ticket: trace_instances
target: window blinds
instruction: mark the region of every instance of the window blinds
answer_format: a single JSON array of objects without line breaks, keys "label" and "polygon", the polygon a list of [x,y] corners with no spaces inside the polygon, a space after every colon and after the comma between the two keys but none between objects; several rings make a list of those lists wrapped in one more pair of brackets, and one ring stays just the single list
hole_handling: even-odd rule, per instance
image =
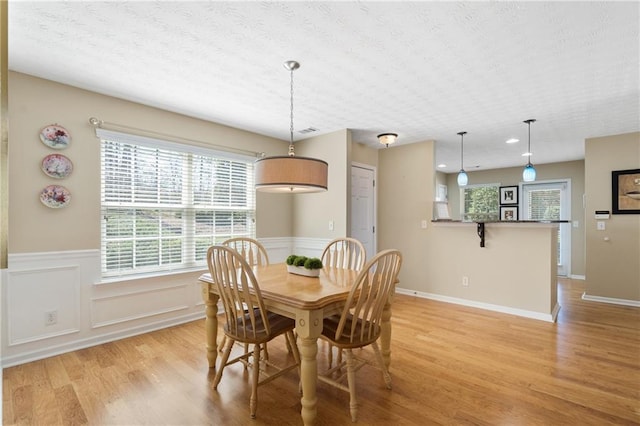
[{"label": "window blinds", "polygon": [[101,253],[103,277],[184,269],[206,265],[206,252],[209,246],[237,236],[255,237],[255,196],[253,176],[253,158],[191,146],[97,129],[97,133],[101,140]]}]

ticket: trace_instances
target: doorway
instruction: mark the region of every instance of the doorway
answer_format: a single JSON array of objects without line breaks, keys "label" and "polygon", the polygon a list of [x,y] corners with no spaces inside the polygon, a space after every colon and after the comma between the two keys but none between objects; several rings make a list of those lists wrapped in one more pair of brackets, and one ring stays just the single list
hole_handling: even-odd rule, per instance
[{"label": "doorway", "polygon": [[375,224],[375,171],[374,167],[361,164],[353,163],[351,167],[351,206],[350,229],[350,236],[359,240],[364,245],[368,259],[375,255],[376,251]]},{"label": "doorway", "polygon": [[[528,220],[571,220],[571,191],[570,180],[563,180],[561,181],[547,181],[521,184],[523,215],[523,219]],[[558,275],[567,276],[571,273],[571,223],[563,223],[559,225],[558,238],[558,251],[557,255],[558,263]]]}]

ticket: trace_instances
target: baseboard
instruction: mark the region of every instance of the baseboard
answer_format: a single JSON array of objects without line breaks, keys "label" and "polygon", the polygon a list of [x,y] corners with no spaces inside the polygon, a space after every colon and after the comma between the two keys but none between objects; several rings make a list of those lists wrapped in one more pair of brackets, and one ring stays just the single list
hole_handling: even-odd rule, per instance
[{"label": "baseboard", "polygon": [[560,308],[560,307],[557,303],[550,314],[546,314],[538,312],[525,310],[504,306],[485,303],[466,299],[458,298],[436,294],[416,291],[407,289],[397,288],[396,293],[449,303],[477,308],[497,312],[549,322],[555,322]]},{"label": "baseboard", "polygon": [[640,307],[640,301],[634,300],[613,298],[598,296],[588,295],[585,291],[582,296],[583,300],[596,302],[628,306],[636,307]]},{"label": "baseboard", "polygon": [[582,280],[582,281],[586,280],[586,279],[585,275],[570,275],[569,278],[571,279],[578,280]]},{"label": "baseboard", "polygon": [[5,368],[30,362],[77,350],[102,344],[146,333],[170,327],[204,318],[204,313],[198,312],[142,326],[129,328],[125,330],[74,341],[28,352],[24,352],[14,356],[3,357],[1,361],[2,363],[2,368]]}]

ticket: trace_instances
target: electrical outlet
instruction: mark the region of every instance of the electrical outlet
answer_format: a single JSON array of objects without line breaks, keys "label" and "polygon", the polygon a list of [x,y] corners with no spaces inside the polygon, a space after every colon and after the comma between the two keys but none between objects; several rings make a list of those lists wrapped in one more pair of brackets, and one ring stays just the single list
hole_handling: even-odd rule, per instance
[{"label": "electrical outlet", "polygon": [[49,311],[45,312],[45,325],[53,325],[57,323],[58,314],[57,310],[52,310],[54,311]]},{"label": "electrical outlet", "polygon": [[469,277],[467,276],[463,276],[462,279],[462,286],[467,287],[469,286]]}]

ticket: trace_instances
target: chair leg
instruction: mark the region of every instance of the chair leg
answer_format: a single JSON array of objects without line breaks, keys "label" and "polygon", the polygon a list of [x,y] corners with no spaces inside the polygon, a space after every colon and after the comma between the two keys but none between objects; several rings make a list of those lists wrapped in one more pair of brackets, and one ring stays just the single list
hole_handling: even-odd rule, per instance
[{"label": "chair leg", "polygon": [[226,339],[225,344],[224,351],[220,360],[219,366],[214,379],[213,388],[216,389],[221,379],[223,371],[225,367],[229,357],[234,341],[231,339]]},{"label": "chair leg", "polygon": [[333,360],[333,350],[334,346],[331,343],[327,343],[328,347],[328,365],[329,369],[332,368]]},{"label": "chair leg", "polygon": [[352,422],[357,422],[357,406],[356,391],[355,376],[354,361],[353,354],[351,349],[346,349],[345,358],[346,356],[347,375],[348,385],[350,397],[350,411]]},{"label": "chair leg", "polygon": [[227,337],[225,336],[227,335],[223,335],[220,344],[218,346],[218,350],[219,352],[223,352],[226,342]]},{"label": "chair leg", "polygon": [[372,345],[379,365],[382,371],[383,377],[387,388],[390,389],[392,388],[392,380],[389,372],[385,364],[380,350],[378,346],[377,342],[373,342]]},{"label": "chair leg", "polygon": [[252,370],[252,386],[250,402],[250,414],[252,419],[256,419],[257,403],[257,392],[259,376],[260,366],[260,359],[261,345],[256,344],[253,351],[254,363]]}]

